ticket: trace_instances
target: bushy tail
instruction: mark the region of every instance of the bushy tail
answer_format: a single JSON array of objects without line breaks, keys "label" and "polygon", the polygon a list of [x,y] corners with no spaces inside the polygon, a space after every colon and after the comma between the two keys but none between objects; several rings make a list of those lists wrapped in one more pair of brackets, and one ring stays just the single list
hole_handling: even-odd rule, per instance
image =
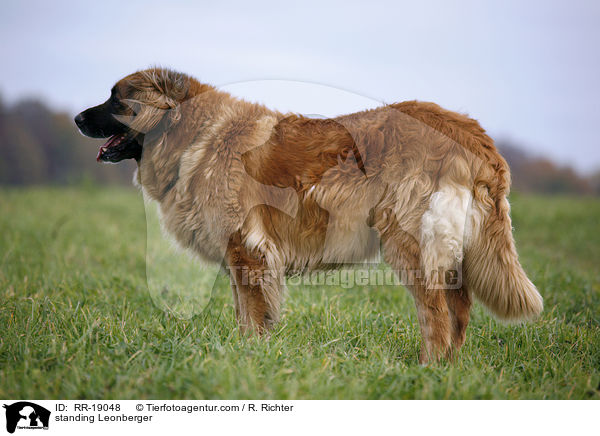
[{"label": "bushy tail", "polygon": [[488,214],[479,221],[479,229],[473,229],[473,236],[465,252],[463,264],[464,280],[468,288],[491,312],[501,319],[509,321],[515,321],[534,318],[543,311],[543,299],[520,265],[514,243],[507,199],[503,197]]}]

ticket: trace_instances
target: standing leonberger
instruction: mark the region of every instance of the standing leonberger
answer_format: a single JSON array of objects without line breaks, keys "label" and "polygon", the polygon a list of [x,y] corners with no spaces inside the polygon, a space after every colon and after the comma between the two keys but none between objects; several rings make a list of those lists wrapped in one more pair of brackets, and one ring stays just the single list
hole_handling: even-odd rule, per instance
[{"label": "standing leonberger", "polygon": [[182,245],[207,260],[224,263],[230,273],[237,320],[242,330],[262,333],[278,320],[286,275],[375,259],[380,255],[403,279],[415,300],[423,341],[421,361],[426,362],[450,355],[463,345],[473,295],[502,320],[531,319],[543,310],[542,298],[521,267],[514,245],[507,196],[511,179],[508,166],[477,121],[430,103],[407,101],[332,119],[314,119],[272,111],[261,105],[242,101],[188,76],[166,69],[154,68],[130,74],[115,85],[107,102],[78,114],[74,121],[86,136],[109,139],[99,150],[98,161],[115,162],[132,157],[139,163],[135,183],[159,205],[164,228]]}]

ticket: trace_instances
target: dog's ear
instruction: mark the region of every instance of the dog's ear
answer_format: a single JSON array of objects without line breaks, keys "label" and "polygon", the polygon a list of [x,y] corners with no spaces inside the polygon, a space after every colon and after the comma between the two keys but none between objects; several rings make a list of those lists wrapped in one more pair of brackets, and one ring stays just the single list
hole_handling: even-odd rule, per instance
[{"label": "dog's ear", "polygon": [[187,75],[167,69],[154,68],[135,73],[126,79],[130,98],[122,100],[133,110],[134,115],[128,123],[129,127],[137,131],[146,132],[157,126],[164,117],[168,117],[168,126],[171,126],[179,120],[181,116],[180,105],[186,98],[190,84],[190,79]]}]

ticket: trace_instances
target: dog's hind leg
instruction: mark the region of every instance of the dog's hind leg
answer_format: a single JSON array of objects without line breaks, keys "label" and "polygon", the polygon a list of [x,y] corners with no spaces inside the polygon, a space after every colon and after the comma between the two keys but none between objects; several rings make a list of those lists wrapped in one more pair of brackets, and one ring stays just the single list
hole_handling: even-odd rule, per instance
[{"label": "dog's hind leg", "polygon": [[443,290],[433,289],[429,289],[419,284],[417,286],[408,286],[414,298],[423,341],[420,356],[420,363],[425,364],[443,358],[450,357],[451,347],[451,328],[448,307]]},{"label": "dog's hind leg", "polygon": [[443,289],[427,289],[421,265],[421,259],[419,243],[412,235],[400,228],[395,219],[391,218],[379,223],[383,252],[385,260],[396,272],[414,297],[422,338],[422,344],[420,358],[420,362],[424,364],[448,356],[450,352],[451,336],[451,329],[449,311]]},{"label": "dog's hind leg", "polygon": [[458,351],[464,342],[466,329],[469,319],[471,300],[468,289],[461,287],[462,283],[447,282],[447,278],[454,277],[462,281],[462,275],[448,274],[458,273],[462,266],[465,245],[469,243],[471,230],[469,217],[472,198],[471,191],[463,185],[446,180],[430,198],[428,208],[422,216],[420,234],[420,264],[425,274],[425,282],[429,292],[439,294],[436,298],[443,296],[450,323],[451,339],[453,350]]},{"label": "dog's hind leg", "polygon": [[240,234],[236,233],[230,239],[227,250],[226,257],[227,265],[230,271],[232,289],[234,298],[234,305],[236,309],[236,317],[242,333],[250,332],[261,334],[268,330],[278,318],[278,308],[269,302],[268,295],[279,291],[270,288],[278,285],[278,281],[273,279],[265,261],[258,253],[251,252],[242,244]]},{"label": "dog's hind leg", "polygon": [[445,291],[446,300],[448,305],[451,323],[452,332],[451,334],[453,351],[458,352],[464,343],[466,338],[466,331],[470,317],[470,309],[472,304],[472,300],[470,294],[464,285],[459,289],[449,289]]}]

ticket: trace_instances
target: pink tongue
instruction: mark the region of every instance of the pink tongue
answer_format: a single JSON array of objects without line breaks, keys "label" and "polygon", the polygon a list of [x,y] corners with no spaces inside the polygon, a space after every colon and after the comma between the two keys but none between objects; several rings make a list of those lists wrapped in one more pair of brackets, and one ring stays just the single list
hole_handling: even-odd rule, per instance
[{"label": "pink tongue", "polygon": [[103,147],[105,148],[109,148],[110,147],[116,143],[120,142],[121,138],[122,138],[121,135],[114,135],[109,138],[109,139],[104,145]]},{"label": "pink tongue", "polygon": [[102,156],[105,151],[105,150],[114,145],[119,143],[121,141],[122,137],[121,135],[112,135],[108,140],[99,150],[97,156],[97,161],[100,161]]}]

